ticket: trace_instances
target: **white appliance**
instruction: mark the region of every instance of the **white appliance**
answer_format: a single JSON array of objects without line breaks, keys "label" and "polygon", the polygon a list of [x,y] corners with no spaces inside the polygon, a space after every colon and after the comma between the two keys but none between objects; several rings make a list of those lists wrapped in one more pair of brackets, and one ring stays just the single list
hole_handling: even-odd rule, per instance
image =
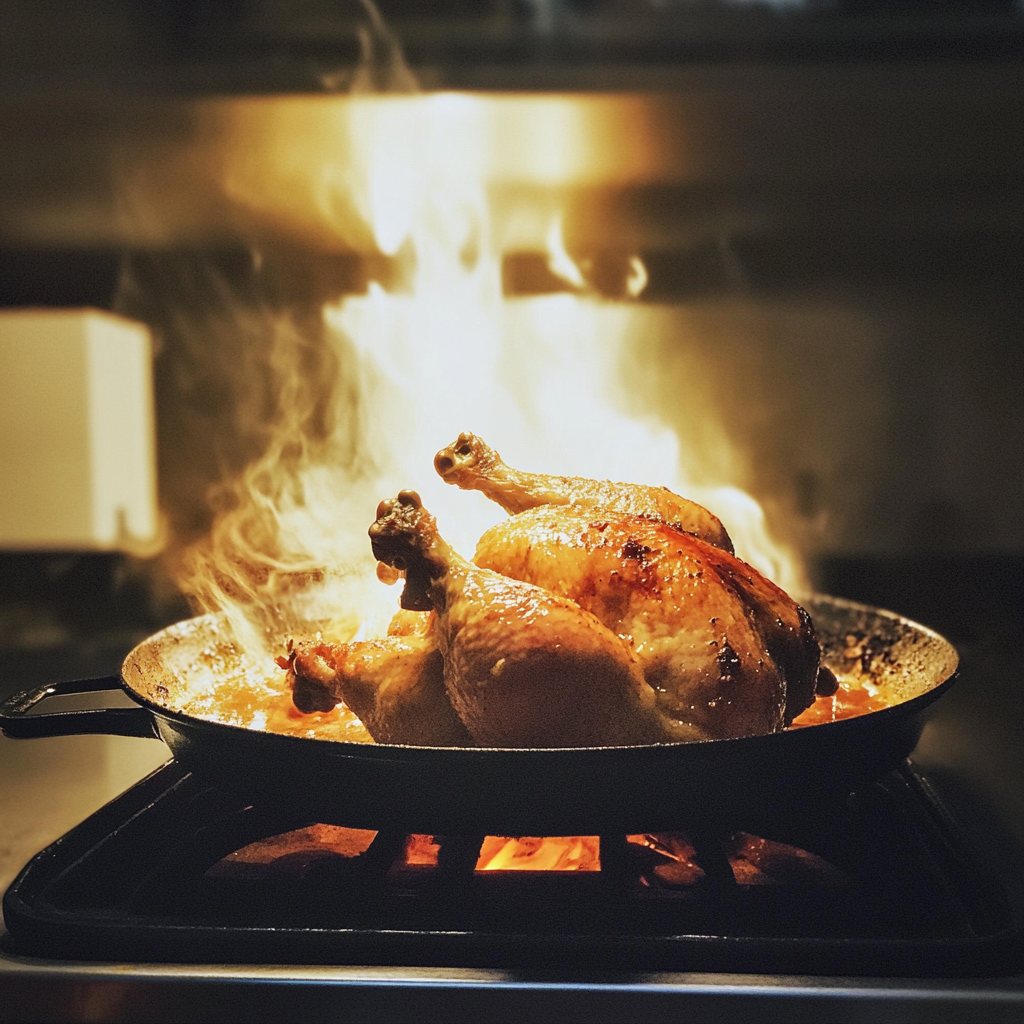
[{"label": "white appliance", "polygon": [[18,309],[0,311],[0,549],[120,550],[143,554],[159,547],[160,523],[157,507],[151,337],[145,325],[93,309]]}]

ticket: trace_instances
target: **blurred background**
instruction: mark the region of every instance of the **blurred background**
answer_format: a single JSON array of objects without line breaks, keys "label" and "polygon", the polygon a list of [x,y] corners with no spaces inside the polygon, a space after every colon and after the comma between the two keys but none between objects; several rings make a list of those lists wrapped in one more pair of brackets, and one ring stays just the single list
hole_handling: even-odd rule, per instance
[{"label": "blurred background", "polygon": [[[944,701],[918,752],[957,788],[975,788],[994,828],[1024,841],[1017,735],[1024,719],[1024,173],[1024,8],[1006,0],[963,2],[668,0],[381,0],[380,8],[421,89],[473,92],[491,145],[486,182],[507,297],[552,294],[569,287],[551,268],[545,243],[552,210],[561,210],[564,242],[595,304],[635,306],[645,328],[633,356],[653,412],[686,436],[694,403],[709,402],[734,450],[742,483],[764,506],[773,531],[804,553],[819,589],[895,609],[946,632],[963,652],[965,682]],[[383,252],[352,210],[317,203],[317,181],[346,156],[326,143],[349,91],[414,88],[396,69],[393,44],[361,4],[314,0],[0,2],[0,311],[95,309],[127,318],[147,329],[152,358],[154,502],[162,525],[147,539],[38,543],[0,535],[0,692],[9,693],[34,683],[114,672],[132,643],[190,611],[155,548],[185,544],[210,528],[217,486],[264,452],[273,400],[272,325],[284,317],[316,340],[323,305],[377,287],[402,288],[402,254]],[[627,287],[631,257],[642,259],[647,284],[635,298]],[[7,469],[3,502],[17,501],[19,482]],[[560,132],[568,104],[575,135]]]}]

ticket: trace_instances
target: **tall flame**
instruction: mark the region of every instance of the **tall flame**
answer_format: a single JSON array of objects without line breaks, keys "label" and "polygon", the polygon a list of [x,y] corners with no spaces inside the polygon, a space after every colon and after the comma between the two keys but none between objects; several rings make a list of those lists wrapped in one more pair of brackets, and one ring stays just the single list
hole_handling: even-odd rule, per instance
[{"label": "tall flame", "polygon": [[[651,380],[634,356],[649,315],[635,302],[601,300],[588,290],[586,275],[566,250],[558,219],[548,235],[549,266],[572,290],[536,297],[507,297],[502,292],[501,243],[494,238],[494,198],[487,193],[486,173],[496,141],[488,133],[480,96],[438,93],[350,97],[338,119],[347,166],[323,169],[320,194],[309,199],[321,209],[357,207],[380,250],[405,266],[404,283],[390,291],[372,281],[365,295],[349,296],[324,308],[322,341],[339,373],[326,393],[309,378],[311,341],[282,326],[271,354],[281,380],[270,441],[264,453],[230,484],[211,534],[191,551],[181,582],[204,607],[228,610],[242,643],[272,651],[288,633],[319,629],[340,638],[381,631],[398,597],[377,581],[366,533],[379,499],[415,487],[438,518],[442,534],[468,557],[482,531],[504,516],[481,495],[448,487],[432,472],[432,454],[466,429],[483,436],[510,464],[526,470],[665,485],[706,505],[724,521],[739,554],[787,589],[803,584],[798,560],[771,539],[760,505],[727,477],[737,464],[722,428],[701,409],[699,434],[715,451],[715,459],[698,459],[682,449],[679,434],[660,419],[646,390]],[[646,284],[646,268],[636,256],[629,263],[626,295],[639,296]],[[573,136],[572,104],[558,100],[558,119],[565,136]],[[715,480],[687,470],[713,461],[725,475]]]}]

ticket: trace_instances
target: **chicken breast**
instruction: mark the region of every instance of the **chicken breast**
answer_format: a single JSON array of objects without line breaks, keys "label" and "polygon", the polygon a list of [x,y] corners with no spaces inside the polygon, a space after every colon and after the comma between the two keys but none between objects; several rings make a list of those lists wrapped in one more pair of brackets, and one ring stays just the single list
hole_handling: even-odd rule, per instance
[{"label": "chicken breast", "polygon": [[771,733],[782,729],[814,701],[821,653],[809,617],[790,597],[736,557],[657,519],[592,507],[546,505],[520,513],[491,528],[480,540],[474,560],[479,566],[536,585],[575,602],[620,638],[636,655],[647,683],[655,690],[665,730],[676,740],[710,739]]}]

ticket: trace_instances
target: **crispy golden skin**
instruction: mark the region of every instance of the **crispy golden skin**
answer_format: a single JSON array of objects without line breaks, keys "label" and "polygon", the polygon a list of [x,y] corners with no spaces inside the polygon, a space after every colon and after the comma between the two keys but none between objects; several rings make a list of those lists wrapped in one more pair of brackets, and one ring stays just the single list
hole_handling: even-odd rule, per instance
[{"label": "crispy golden skin", "polygon": [[[370,535],[383,579],[407,578],[402,607],[386,638],[341,646],[311,640],[297,645],[289,662],[295,705],[305,711],[322,710],[344,699],[378,742],[445,745],[576,746],[726,738],[779,731],[814,702],[815,692],[832,693],[836,681],[824,667],[810,618],[783,592],[731,553],[727,535],[709,512],[663,489],[515,473],[473,435],[464,435],[437,456],[438,471],[463,486],[472,479],[507,509],[526,507],[481,537],[473,564],[465,562],[437,535],[435,522],[412,491],[381,505]],[[691,507],[715,542],[705,542],[668,518],[682,507]],[[605,499],[619,504],[614,510],[596,504]]]},{"label": "crispy golden skin", "polygon": [[361,720],[376,743],[436,746],[473,746],[472,739],[453,709],[445,689],[442,657],[433,636],[419,623],[409,621],[410,613],[400,613],[386,637],[342,645],[314,639],[296,644],[289,658],[289,676],[295,705],[303,712],[327,710],[343,700]]},{"label": "crispy golden skin", "polygon": [[461,433],[455,442],[435,454],[435,469],[444,480],[463,489],[478,490],[513,514],[544,505],[584,505],[657,518],[731,553],[734,547],[721,521],[709,511],[696,503],[681,497],[664,487],[528,473],[508,467],[496,452],[475,434]]},{"label": "crispy golden skin", "polygon": [[818,643],[808,616],[782,591],[733,555],[658,520],[587,506],[548,506],[524,511],[495,526],[481,537],[474,560],[478,565],[539,586],[571,600],[594,615],[636,653],[647,683],[654,688],[666,731],[679,740],[732,737],[777,732],[813,702],[820,657]]},{"label": "crispy golden skin", "polygon": [[778,588],[734,556],[655,519],[583,506],[541,506],[506,519],[481,537],[473,566],[460,558],[437,536],[434,521],[408,494],[384,504],[374,530],[374,549],[408,578],[403,604],[437,612],[403,611],[393,621],[386,638],[341,646],[312,641],[298,644],[292,658],[294,700],[301,710],[321,710],[343,697],[378,742],[436,745],[575,746],[710,739],[778,732],[813,702],[820,654],[813,628],[804,611]]},{"label": "crispy golden skin", "polygon": [[412,492],[402,492],[396,500],[382,502],[370,533],[375,557],[406,573],[403,607],[415,609],[432,608],[437,616],[433,631],[444,662],[444,680],[449,698],[478,746],[510,747],[571,747],[647,743],[667,738],[654,711],[654,694],[644,681],[636,657],[626,645],[592,615],[567,598],[466,562],[439,537],[434,520]]}]

